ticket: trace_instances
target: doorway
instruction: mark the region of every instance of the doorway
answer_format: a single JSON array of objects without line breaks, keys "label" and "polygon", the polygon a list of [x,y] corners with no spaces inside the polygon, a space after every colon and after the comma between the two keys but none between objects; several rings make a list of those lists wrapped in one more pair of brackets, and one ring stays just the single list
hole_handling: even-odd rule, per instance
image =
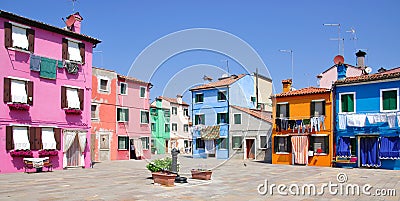
[{"label": "doorway", "polygon": [[358,163],[359,167],[379,167],[381,164],[379,157],[379,148],[378,144],[379,144],[377,136],[362,136],[364,137],[359,137],[359,141],[358,139],[359,145],[359,152],[358,157],[359,155]]},{"label": "doorway", "polygon": [[255,158],[255,139],[246,139],[246,157],[247,159],[251,159],[254,160]]},{"label": "doorway", "polygon": [[66,153],[67,163],[67,167],[77,167],[81,165],[81,153],[78,139],[78,135],[75,135],[74,140],[72,144],[69,149],[68,149]]},{"label": "doorway", "polygon": [[109,140],[110,134],[108,133],[102,133],[104,134],[100,134],[100,138],[99,143],[100,143],[99,148],[99,160],[101,161],[105,161],[110,160],[110,138]]}]

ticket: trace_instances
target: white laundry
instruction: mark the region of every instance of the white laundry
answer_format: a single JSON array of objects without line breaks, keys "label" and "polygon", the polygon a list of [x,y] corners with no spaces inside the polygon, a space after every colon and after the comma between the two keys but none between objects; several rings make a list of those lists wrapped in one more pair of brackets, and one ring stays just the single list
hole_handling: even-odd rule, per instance
[{"label": "white laundry", "polygon": [[348,115],[347,114],[346,120],[347,118],[347,126],[355,127],[353,126],[355,126],[355,122],[354,115],[352,114]]},{"label": "white laundry", "polygon": [[205,143],[205,152],[208,154],[215,154],[215,147],[214,140],[206,140],[204,141]]},{"label": "white laundry", "polygon": [[386,122],[387,122],[387,119],[386,114],[382,113],[381,113],[379,115],[379,122],[383,122],[381,123]]},{"label": "white laundry", "polygon": [[397,113],[397,117],[398,127],[400,127],[400,113]]},{"label": "white laundry", "polygon": [[374,124],[377,123],[379,117],[378,114],[374,113],[368,113],[367,116],[367,118],[370,124]]},{"label": "white laundry", "polygon": [[389,128],[393,128],[395,127],[396,115],[395,113],[388,113],[387,116],[387,120],[389,127]]},{"label": "white laundry", "polygon": [[339,129],[343,130],[346,129],[346,123],[347,125],[346,120],[346,115],[344,114],[340,114],[338,115],[339,123]]},{"label": "white laundry", "polygon": [[364,114],[355,114],[353,115],[355,127],[365,127],[366,115]]}]

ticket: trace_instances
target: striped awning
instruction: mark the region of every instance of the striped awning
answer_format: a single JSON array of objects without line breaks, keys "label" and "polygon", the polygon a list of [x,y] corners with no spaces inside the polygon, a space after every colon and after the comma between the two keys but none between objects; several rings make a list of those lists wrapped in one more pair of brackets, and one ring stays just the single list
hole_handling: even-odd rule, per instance
[{"label": "striped awning", "polygon": [[218,139],[220,134],[220,126],[218,125],[216,126],[208,126],[204,128],[200,131],[201,138],[204,140],[209,140]]}]

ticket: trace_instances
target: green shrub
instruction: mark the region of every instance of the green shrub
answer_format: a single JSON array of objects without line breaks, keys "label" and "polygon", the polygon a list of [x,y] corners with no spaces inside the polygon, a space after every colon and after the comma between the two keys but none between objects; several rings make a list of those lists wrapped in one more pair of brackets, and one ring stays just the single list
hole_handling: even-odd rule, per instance
[{"label": "green shrub", "polygon": [[154,172],[167,171],[171,171],[172,161],[172,159],[168,157],[167,158],[159,159],[157,159],[147,164],[146,167],[149,171]]}]

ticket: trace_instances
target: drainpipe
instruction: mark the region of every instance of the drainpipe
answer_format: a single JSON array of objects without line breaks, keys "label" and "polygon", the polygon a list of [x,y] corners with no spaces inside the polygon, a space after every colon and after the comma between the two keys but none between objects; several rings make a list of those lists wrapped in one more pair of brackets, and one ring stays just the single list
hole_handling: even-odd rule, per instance
[{"label": "drainpipe", "polygon": [[[227,119],[228,117],[227,132],[227,138],[229,143],[230,141],[230,125],[231,121],[229,120],[230,118],[230,100],[229,91],[230,87],[228,84],[227,89],[228,87],[227,92],[228,97],[227,100],[228,105],[227,112],[228,116]],[[230,153],[229,149],[230,150],[228,147],[227,151],[228,149],[228,159],[230,154]]]},{"label": "drainpipe", "polygon": [[192,150],[191,153],[193,158],[194,151],[194,147],[193,144],[194,145],[193,141],[197,140],[194,137],[194,132],[195,120],[193,110],[194,110],[193,107],[194,107],[193,100],[193,91],[191,91],[191,108],[192,124],[192,143],[191,147],[192,145],[191,149]]}]

